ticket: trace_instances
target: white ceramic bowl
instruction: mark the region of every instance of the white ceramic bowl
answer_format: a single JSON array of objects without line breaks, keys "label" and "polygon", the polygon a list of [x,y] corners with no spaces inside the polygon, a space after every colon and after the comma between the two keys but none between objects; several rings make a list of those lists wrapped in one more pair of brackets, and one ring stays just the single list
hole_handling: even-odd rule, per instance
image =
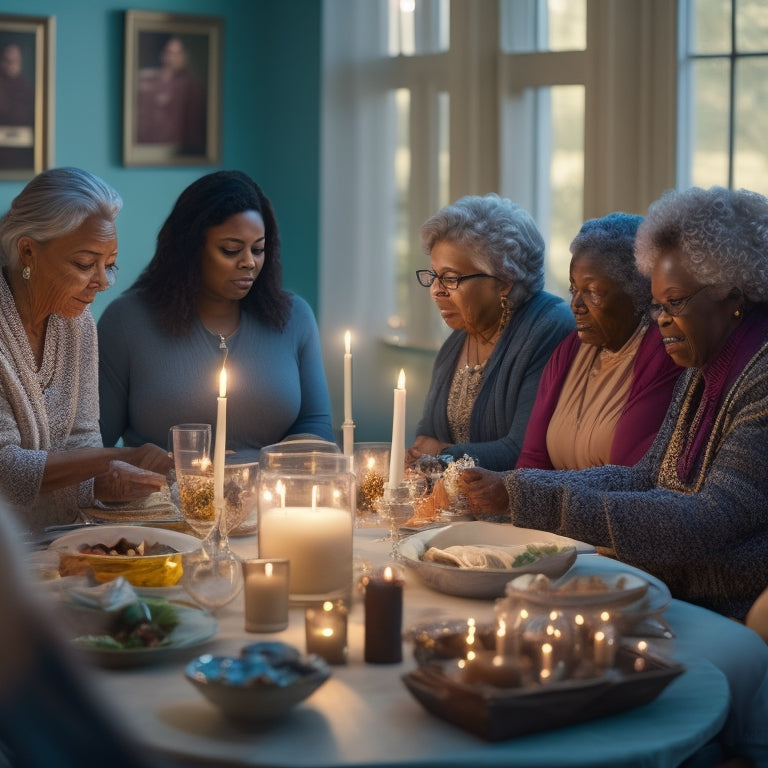
[{"label": "white ceramic bowl", "polygon": [[[542,531],[520,528],[507,524],[473,521],[452,524],[441,528],[435,528],[411,535],[399,543],[399,551],[405,565],[414,571],[425,585],[437,591],[455,596],[488,599],[504,596],[506,583],[523,573],[543,573],[553,578],[561,577],[574,564],[578,553],[595,552],[594,547],[575,540]],[[554,544],[565,548],[563,551],[530,564],[511,569],[469,569],[422,561],[423,554],[431,547],[445,548],[450,546],[475,544],[508,546],[519,545],[524,546],[533,543]]]},{"label": "white ceramic bowl", "polygon": [[[59,574],[65,576],[86,574],[90,568],[98,582],[105,582],[121,576],[134,586],[145,587],[166,587],[175,585],[183,574],[182,555],[198,550],[202,541],[192,536],[176,531],[137,525],[95,525],[65,534],[54,541],[48,548],[59,553]],[[148,545],[156,543],[171,546],[176,551],[170,554],[134,556],[85,554],[80,552],[81,547],[99,544],[113,546],[122,538],[137,544],[143,541]]]},{"label": "white ceramic bowl", "polygon": [[279,718],[316,691],[332,674],[325,661],[316,655],[301,657],[296,649],[279,642],[264,642],[247,645],[240,657],[215,657],[208,654],[199,657],[188,664],[185,671],[186,678],[212,703],[231,719],[244,722],[256,722]]}]

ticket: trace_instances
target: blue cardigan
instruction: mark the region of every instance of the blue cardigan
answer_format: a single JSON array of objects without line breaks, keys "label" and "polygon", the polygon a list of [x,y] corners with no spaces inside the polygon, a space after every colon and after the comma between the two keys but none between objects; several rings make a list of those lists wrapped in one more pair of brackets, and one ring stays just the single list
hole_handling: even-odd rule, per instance
[{"label": "blue cardigan", "polygon": [[[516,310],[498,341],[486,367],[483,385],[473,408],[470,424],[470,442],[451,445],[442,452],[457,458],[467,454],[471,456],[483,467],[498,471],[513,468],[521,450],[527,424],[543,369],[554,349],[574,327],[573,315],[564,300],[542,291]],[[457,361],[467,335],[464,330],[457,330],[450,335],[437,354],[421,420],[415,434],[428,436],[447,443],[451,442],[447,413],[448,396]]]}]

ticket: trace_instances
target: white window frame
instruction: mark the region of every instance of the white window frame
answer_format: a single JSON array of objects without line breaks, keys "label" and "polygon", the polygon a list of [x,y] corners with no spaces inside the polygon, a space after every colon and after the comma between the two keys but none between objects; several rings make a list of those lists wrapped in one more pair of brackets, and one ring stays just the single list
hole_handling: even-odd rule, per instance
[{"label": "white window frame", "polygon": [[[341,367],[336,365],[345,329],[352,329],[356,364],[355,403],[368,420],[356,439],[387,439],[387,403],[400,366],[408,368],[408,425],[413,428],[419,416],[438,339],[418,332],[433,327],[434,307],[414,279],[410,288],[412,328],[393,328],[392,317],[397,315],[394,230],[390,202],[393,187],[392,130],[382,94],[396,83],[424,94],[411,102],[412,177],[409,239],[414,269],[425,264],[419,245],[419,225],[439,208],[435,168],[430,163],[429,143],[434,139],[435,117],[429,106],[433,94],[440,89],[450,92],[450,198],[504,190],[513,158],[500,147],[501,106],[506,95],[519,89],[577,82],[585,86],[585,144],[584,219],[619,210],[644,214],[648,204],[675,181],[677,3],[669,0],[587,0],[587,51],[520,54],[502,54],[498,47],[499,0],[451,0],[451,44],[448,53],[388,59],[386,43],[387,0],[324,0],[321,183],[320,321],[334,413],[341,413]],[[536,215],[535,184],[529,184],[529,197],[516,187],[515,200]],[[531,149],[523,136],[518,144],[521,157]]]}]

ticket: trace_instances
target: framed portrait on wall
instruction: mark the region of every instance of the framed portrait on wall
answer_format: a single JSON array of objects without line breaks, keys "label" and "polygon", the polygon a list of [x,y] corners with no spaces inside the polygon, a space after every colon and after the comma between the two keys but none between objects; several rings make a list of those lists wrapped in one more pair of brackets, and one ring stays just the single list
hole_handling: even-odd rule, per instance
[{"label": "framed portrait on wall", "polygon": [[55,17],[20,16],[0,14],[0,180],[27,180],[53,164],[54,76],[54,55]]},{"label": "framed portrait on wall", "polygon": [[125,16],[125,39],[123,161],[125,166],[164,166],[217,164],[220,160],[223,18],[128,10]]}]

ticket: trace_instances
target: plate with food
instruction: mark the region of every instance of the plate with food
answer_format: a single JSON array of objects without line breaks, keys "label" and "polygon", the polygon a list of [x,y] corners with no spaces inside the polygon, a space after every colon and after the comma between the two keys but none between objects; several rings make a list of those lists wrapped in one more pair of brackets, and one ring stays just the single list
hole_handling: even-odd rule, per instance
[{"label": "plate with food", "polygon": [[81,575],[92,572],[96,581],[103,583],[122,576],[134,586],[145,587],[168,587],[177,584],[183,572],[182,561],[183,555],[198,550],[202,542],[193,536],[176,531],[142,526],[120,525],[93,525],[61,536],[51,543],[49,550],[59,553],[59,575],[64,576]]},{"label": "plate with food", "polygon": [[426,586],[441,592],[455,596],[486,599],[503,596],[507,582],[522,574],[531,573],[545,573],[553,577],[563,576],[574,563],[579,552],[594,552],[594,548],[582,542],[542,531],[518,528],[512,525],[475,521],[457,523],[411,535],[400,543],[399,552],[404,564],[415,572]]},{"label": "plate with food", "polygon": [[195,648],[212,638],[218,629],[218,622],[211,614],[187,603],[167,600],[159,597],[143,596],[116,611],[107,611],[71,603],[62,606],[68,634],[74,647],[89,661],[105,667],[129,667],[161,662],[178,655],[182,650]]},{"label": "plate with food", "polygon": [[647,594],[649,587],[649,581],[637,575],[629,572],[617,572],[613,573],[569,573],[555,580],[542,573],[534,574],[530,573],[517,576],[506,585],[506,594],[511,597],[515,597],[537,606],[564,609],[586,609],[598,607],[602,610],[616,609],[635,603]]}]

